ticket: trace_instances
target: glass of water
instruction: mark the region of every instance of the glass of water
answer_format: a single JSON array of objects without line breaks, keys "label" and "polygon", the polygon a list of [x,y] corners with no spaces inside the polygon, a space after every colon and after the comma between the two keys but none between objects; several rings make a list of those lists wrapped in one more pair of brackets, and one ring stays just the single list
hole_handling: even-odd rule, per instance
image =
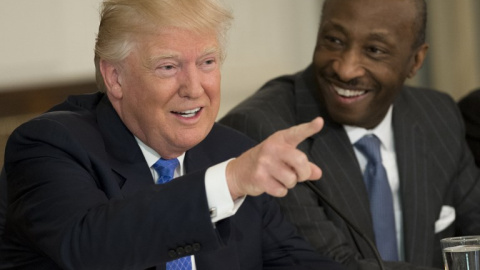
[{"label": "glass of water", "polygon": [[441,240],[445,270],[480,270],[480,236],[463,236],[461,237],[457,237],[445,238]]}]

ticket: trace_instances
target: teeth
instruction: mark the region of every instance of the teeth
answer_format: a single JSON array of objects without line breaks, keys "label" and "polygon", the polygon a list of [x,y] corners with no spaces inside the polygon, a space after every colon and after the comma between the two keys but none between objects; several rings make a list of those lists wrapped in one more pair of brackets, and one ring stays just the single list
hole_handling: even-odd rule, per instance
[{"label": "teeth", "polygon": [[354,97],[362,95],[367,91],[363,90],[353,90],[345,89],[334,86],[334,90],[336,91],[338,95],[345,97]]},{"label": "teeth", "polygon": [[195,109],[179,112],[175,112],[176,114],[180,114],[182,117],[189,118],[194,116],[199,112],[201,108],[197,108]]}]

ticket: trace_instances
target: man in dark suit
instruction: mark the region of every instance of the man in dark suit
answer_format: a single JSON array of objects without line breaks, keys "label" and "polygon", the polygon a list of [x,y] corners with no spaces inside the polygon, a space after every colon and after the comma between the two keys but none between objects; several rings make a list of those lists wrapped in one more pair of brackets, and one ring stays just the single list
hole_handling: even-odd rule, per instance
[{"label": "man in dark suit", "polygon": [[[319,134],[315,134],[298,146],[312,161],[323,169],[323,180],[314,184],[328,200],[372,242],[395,250],[378,247],[387,269],[421,269],[425,267],[443,268],[439,239],[447,236],[480,234],[480,191],[479,172],[466,145],[461,117],[452,99],[445,94],[433,90],[408,87],[404,85],[406,79],[414,76],[423,63],[428,46],[425,42],[426,6],[423,0],[325,0],[312,66],[294,75],[280,77],[268,82],[257,92],[229,112],[220,122],[235,128],[259,142],[276,131],[322,116],[326,125]],[[306,185],[302,183],[294,188],[286,197],[279,200],[286,215],[319,252],[328,254],[351,268],[376,269],[373,252],[364,239]],[[378,194],[389,196],[380,205],[389,211],[371,210],[379,204],[370,202],[378,199],[371,186],[364,183],[368,178],[373,158],[362,152],[361,142],[364,136],[379,141],[378,152],[382,161],[379,166],[386,174],[382,184],[388,183],[386,191]],[[387,217],[387,213],[392,217],[389,225],[376,230]],[[390,230],[388,241],[384,234]]]},{"label": "man in dark suit", "polygon": [[[233,130],[214,123],[219,108],[220,92],[220,64],[223,58],[222,37],[231,18],[231,14],[212,0],[175,1],[157,0],[104,0],[96,47],[95,61],[99,86],[102,92],[72,97],[41,116],[20,126],[10,137],[6,150],[5,169],[1,180],[7,183],[2,199],[0,221],[5,217],[5,225],[0,233],[0,269],[177,269],[172,265],[180,263],[189,269],[343,269],[341,265],[316,253],[306,241],[295,234],[295,228],[283,218],[276,202],[267,195],[282,196],[300,181],[320,178],[321,169],[308,161],[305,154],[296,149],[296,145],[321,129],[323,123],[320,119],[279,132],[255,147],[247,137]],[[155,186],[156,179],[167,182]]]},{"label": "man in dark suit", "polygon": [[476,165],[480,167],[480,88],[472,91],[458,102],[458,105],[465,123],[466,129],[466,139],[475,159]]}]

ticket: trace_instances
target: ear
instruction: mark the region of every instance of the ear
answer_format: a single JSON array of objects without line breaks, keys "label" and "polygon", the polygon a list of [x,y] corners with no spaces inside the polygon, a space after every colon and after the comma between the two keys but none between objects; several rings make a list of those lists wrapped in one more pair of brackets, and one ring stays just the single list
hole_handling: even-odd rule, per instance
[{"label": "ear", "polygon": [[417,48],[413,57],[413,64],[409,73],[407,77],[409,78],[409,79],[414,77],[418,71],[422,66],[424,62],[429,46],[429,45],[425,43],[423,44]]},{"label": "ear", "polygon": [[120,75],[120,71],[117,65],[112,64],[112,63],[102,59],[101,61],[100,59],[100,70],[102,74],[104,82],[105,85],[107,90],[107,94],[113,98],[117,99],[121,99],[123,95]]}]

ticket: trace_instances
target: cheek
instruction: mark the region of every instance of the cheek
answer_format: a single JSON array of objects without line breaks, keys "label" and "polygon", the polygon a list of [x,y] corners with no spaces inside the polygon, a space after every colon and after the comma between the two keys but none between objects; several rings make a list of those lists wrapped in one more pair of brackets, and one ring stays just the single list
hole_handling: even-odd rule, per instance
[{"label": "cheek", "polygon": [[336,54],[335,53],[320,46],[316,48],[316,49],[313,56],[313,62],[316,66],[320,67],[325,65],[327,63],[332,61],[336,56]]},{"label": "cheek", "polygon": [[221,85],[221,78],[220,74],[217,72],[215,74],[211,74],[211,76],[207,76],[202,83],[204,91],[209,98],[212,103],[218,103],[220,99]]}]

